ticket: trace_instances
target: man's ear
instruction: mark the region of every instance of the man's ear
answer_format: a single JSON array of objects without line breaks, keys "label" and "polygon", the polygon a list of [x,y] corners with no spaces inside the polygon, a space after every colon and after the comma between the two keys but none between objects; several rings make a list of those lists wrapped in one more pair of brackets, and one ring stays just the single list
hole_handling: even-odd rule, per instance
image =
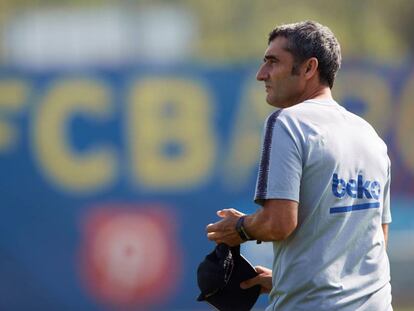
[{"label": "man's ear", "polygon": [[313,57],[305,61],[304,65],[305,69],[305,76],[307,79],[311,79],[317,72],[318,68],[318,62],[317,58]]}]

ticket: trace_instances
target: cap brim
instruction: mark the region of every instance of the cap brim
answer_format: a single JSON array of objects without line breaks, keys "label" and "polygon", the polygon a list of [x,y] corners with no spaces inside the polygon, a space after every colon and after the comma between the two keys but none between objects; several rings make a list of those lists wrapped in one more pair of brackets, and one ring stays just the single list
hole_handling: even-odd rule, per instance
[{"label": "cap brim", "polygon": [[203,294],[202,293],[198,296],[197,301],[205,301],[205,298]]}]

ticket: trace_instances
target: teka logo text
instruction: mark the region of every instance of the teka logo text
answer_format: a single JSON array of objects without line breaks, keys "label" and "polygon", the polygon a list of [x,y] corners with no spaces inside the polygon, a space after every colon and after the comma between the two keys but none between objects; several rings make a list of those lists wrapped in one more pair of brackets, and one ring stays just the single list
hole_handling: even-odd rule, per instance
[{"label": "teka logo text", "polygon": [[373,198],[377,200],[379,199],[381,191],[381,186],[378,181],[374,181],[364,180],[363,175],[358,175],[357,179],[350,179],[348,182],[338,177],[338,174],[334,173],[332,179],[332,192],[336,197],[341,198],[345,196],[346,194],[351,197],[360,199],[364,198],[371,199]]}]

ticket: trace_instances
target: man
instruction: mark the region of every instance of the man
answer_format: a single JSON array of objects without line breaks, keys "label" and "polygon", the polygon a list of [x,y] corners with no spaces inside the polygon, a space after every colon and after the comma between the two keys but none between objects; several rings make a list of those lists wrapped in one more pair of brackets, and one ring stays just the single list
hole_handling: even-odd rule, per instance
[{"label": "man", "polygon": [[207,237],[211,240],[233,246],[249,240],[272,241],[274,248],[273,271],[262,267],[256,267],[259,276],[242,283],[241,287],[246,288],[260,283],[263,292],[270,292],[270,305],[267,310],[392,310],[389,264],[386,249],[388,225],[391,221],[390,208],[390,163],[387,153],[387,147],[368,123],[337,104],[332,98],[331,89],[341,62],[340,47],[333,33],[326,27],[314,22],[308,21],[278,27],[270,33],[263,63],[257,74],[257,80],[264,82],[268,104],[281,109],[270,115],[265,124],[263,147],[254,201],[262,206],[253,214],[246,215],[234,209],[227,209],[216,212],[223,219],[207,226]]}]

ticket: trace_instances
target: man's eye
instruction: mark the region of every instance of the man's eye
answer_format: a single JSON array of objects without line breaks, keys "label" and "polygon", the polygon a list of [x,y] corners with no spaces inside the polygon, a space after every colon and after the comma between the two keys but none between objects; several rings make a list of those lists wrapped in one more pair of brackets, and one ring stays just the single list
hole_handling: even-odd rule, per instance
[{"label": "man's eye", "polygon": [[264,58],[263,63],[268,64],[274,64],[278,63],[278,60],[277,59],[269,58],[270,59],[265,59]]}]

